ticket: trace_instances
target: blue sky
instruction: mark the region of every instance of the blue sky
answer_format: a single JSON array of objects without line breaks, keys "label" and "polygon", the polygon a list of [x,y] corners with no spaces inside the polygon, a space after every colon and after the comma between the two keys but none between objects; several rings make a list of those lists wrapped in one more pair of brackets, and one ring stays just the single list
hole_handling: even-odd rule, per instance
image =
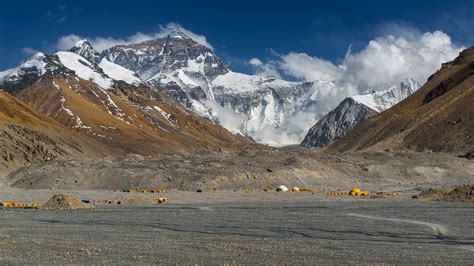
[{"label": "blue sky", "polygon": [[474,42],[473,1],[445,1],[427,0],[411,1],[407,0],[391,1],[309,1],[287,0],[193,1],[178,0],[174,1],[85,1],[12,1],[0,0],[1,7],[0,26],[0,70],[14,67],[27,57],[31,49],[49,52],[54,52],[58,38],[70,34],[89,37],[103,37],[124,38],[138,32],[151,33],[158,31],[160,26],[172,22],[178,23],[185,28],[205,36],[215,49],[216,53],[238,71],[248,72],[252,71],[248,61],[255,56],[265,61],[277,54],[286,54],[293,51],[307,54],[337,63],[343,58],[349,46],[352,45],[352,52],[361,50],[375,37],[390,34],[415,34],[440,30],[448,34],[456,45],[471,46]]}]

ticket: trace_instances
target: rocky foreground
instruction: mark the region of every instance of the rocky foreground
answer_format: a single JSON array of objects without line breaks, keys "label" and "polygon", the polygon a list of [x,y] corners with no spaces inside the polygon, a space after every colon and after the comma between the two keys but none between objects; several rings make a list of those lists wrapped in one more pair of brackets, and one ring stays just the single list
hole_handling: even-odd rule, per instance
[{"label": "rocky foreground", "polygon": [[[318,193],[270,193],[221,192],[209,193],[180,192],[168,194],[171,202],[158,206],[134,206],[98,207],[86,210],[53,211],[37,210],[0,210],[0,250],[0,264],[30,264],[40,261],[50,264],[67,264],[116,263],[135,264],[139,263],[164,264],[342,264],[349,262],[361,264],[430,264],[471,265],[474,249],[472,224],[474,211],[471,204],[421,201],[409,199],[396,200],[355,198],[351,197],[329,198]],[[25,195],[38,194],[34,190]],[[52,192],[45,189],[42,193]]]}]

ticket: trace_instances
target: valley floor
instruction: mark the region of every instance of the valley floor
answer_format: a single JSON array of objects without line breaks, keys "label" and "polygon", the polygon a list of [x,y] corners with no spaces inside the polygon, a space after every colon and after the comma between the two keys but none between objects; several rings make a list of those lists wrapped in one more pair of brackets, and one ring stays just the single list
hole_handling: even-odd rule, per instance
[{"label": "valley floor", "polygon": [[[322,193],[313,193],[240,192],[223,191],[212,193],[176,192],[165,194],[171,202],[156,206],[107,206],[86,210],[55,211],[10,209],[0,210],[0,263],[105,263],[232,264],[275,264],[313,264],[317,263],[346,264],[377,263],[402,264],[442,264],[465,265],[471,264],[474,258],[474,232],[471,227],[474,216],[474,205],[466,203],[431,202],[411,199],[408,194],[398,199],[370,199],[347,197],[329,197]],[[103,191],[68,191],[81,197],[113,197],[119,194]],[[21,192],[30,199],[45,200],[53,191],[26,191]],[[11,195],[19,195],[18,191],[11,191]]]},{"label": "valley floor", "polygon": [[[283,149],[244,150],[238,153],[195,155],[167,155],[148,157],[134,155],[118,158],[104,158],[97,160],[65,160],[24,167],[0,178],[0,202],[43,203],[55,194],[64,193],[75,195],[80,199],[125,201],[130,199],[151,200],[157,197],[167,197],[170,201],[160,205],[99,205],[93,209],[82,210],[0,209],[0,264],[19,263],[126,263],[209,264],[368,264],[376,263],[401,264],[440,264],[469,265],[474,259],[474,207],[472,203],[429,201],[411,198],[426,189],[474,183],[474,161],[448,154],[397,152],[344,154],[327,154],[297,149]],[[381,199],[342,196],[327,196],[328,191],[346,191],[357,185],[374,195],[378,191],[401,192],[401,196]],[[313,192],[288,193],[256,192],[264,187],[273,189],[279,184],[311,188]],[[169,193],[123,193],[115,190],[126,188],[167,188]],[[192,192],[197,188],[204,189],[203,193]]]}]

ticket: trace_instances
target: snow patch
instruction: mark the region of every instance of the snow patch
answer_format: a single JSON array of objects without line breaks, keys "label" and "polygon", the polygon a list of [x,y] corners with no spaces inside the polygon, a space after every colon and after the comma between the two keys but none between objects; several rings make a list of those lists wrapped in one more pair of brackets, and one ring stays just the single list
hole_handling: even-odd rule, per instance
[{"label": "snow patch", "polygon": [[111,79],[106,77],[100,73],[95,68],[94,70],[94,65],[81,56],[71,52],[57,52],[56,54],[63,65],[67,68],[75,72],[77,76],[83,79],[92,81],[104,89],[108,89],[112,87],[113,83]]},{"label": "snow patch", "polygon": [[171,114],[168,113],[163,110],[159,107],[158,106],[154,106],[153,108],[161,113],[161,115],[169,121],[171,122],[170,117],[171,119]]},{"label": "snow patch", "polygon": [[99,64],[99,67],[103,70],[105,74],[113,79],[123,81],[129,84],[134,85],[142,83],[142,80],[138,77],[136,73],[121,66],[111,62],[104,58]]},{"label": "snow patch", "polygon": [[65,100],[64,96],[61,96],[61,97],[60,101],[62,110],[64,110],[68,115],[72,117],[74,116],[73,112],[69,109],[65,107],[64,102],[65,104]]},{"label": "snow patch", "polygon": [[90,129],[92,128],[87,126],[82,122],[82,121],[78,115],[76,118],[76,124],[75,128]]},{"label": "snow patch", "polygon": [[177,74],[178,78],[186,85],[194,87],[198,87],[199,85],[198,83],[194,81],[194,80],[184,73],[184,71],[180,69]]},{"label": "snow patch", "polygon": [[57,91],[60,91],[60,87],[56,84],[54,80],[53,81],[53,85]]}]

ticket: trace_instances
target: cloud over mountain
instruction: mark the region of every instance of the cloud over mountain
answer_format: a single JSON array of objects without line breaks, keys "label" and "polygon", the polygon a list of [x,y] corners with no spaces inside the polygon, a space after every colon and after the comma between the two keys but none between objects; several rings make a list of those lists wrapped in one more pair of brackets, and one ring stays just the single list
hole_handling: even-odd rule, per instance
[{"label": "cloud over mountain", "polygon": [[352,84],[362,92],[370,88],[377,90],[383,89],[400,81],[407,77],[423,82],[445,62],[449,61],[456,57],[466,47],[460,47],[452,43],[450,36],[440,31],[428,32],[421,34],[416,34],[411,30],[406,36],[400,36],[388,35],[376,38],[368,43],[366,47],[360,51],[353,53],[350,48],[341,63],[337,65],[324,59],[303,53],[291,52],[285,55],[281,55],[279,61],[270,63],[288,76],[307,81],[321,80],[336,81]]},{"label": "cloud over mountain", "polygon": [[186,29],[177,23],[172,22],[165,25],[166,26],[160,25],[158,31],[153,33],[146,33],[138,32],[130,36],[123,38],[116,38],[109,36],[106,37],[102,36],[91,37],[85,36],[80,36],[75,34],[71,34],[60,37],[57,42],[55,46],[56,50],[66,50],[73,46],[76,42],[84,38],[88,39],[94,48],[96,50],[100,52],[115,45],[139,43],[145,41],[152,39],[164,37],[174,30],[179,30],[183,32],[195,41],[212,49],[213,49],[212,45],[208,42],[205,36],[194,33],[190,30]]},{"label": "cloud over mountain", "polygon": [[[318,119],[326,114],[340,103],[346,97],[361,94],[370,90],[384,90],[396,84],[407,78],[412,78],[422,83],[445,62],[454,59],[463,48],[455,45],[447,34],[439,31],[423,33],[412,29],[406,30],[402,27],[390,27],[382,36],[370,41],[362,50],[354,52],[349,48],[347,52],[337,64],[325,59],[305,53],[291,52],[282,55],[272,51],[273,57],[263,61],[258,58],[253,58],[245,63],[256,75],[267,78],[278,78],[291,77],[296,80],[314,82],[305,94],[311,104],[303,109],[299,107],[292,111],[292,119],[286,119],[282,122],[272,122],[269,126],[259,124],[258,130],[252,131],[253,137],[264,143],[272,143],[278,145],[286,145],[298,143],[302,140],[308,130]],[[163,37],[175,30],[180,30],[197,42],[212,47],[204,36],[193,33],[176,23],[170,23],[165,26],[161,26],[157,32],[151,34],[137,33],[125,38],[99,37],[87,38],[97,50],[101,51],[114,45],[138,43],[151,39]],[[203,104],[218,118],[220,123],[228,128],[236,128],[242,124],[246,124],[243,117],[233,109],[204,101]],[[72,34],[59,38],[56,49],[67,49],[83,37]],[[261,102],[268,104],[273,101],[267,100]],[[301,99],[294,99],[298,102],[305,102]],[[389,34],[392,29],[395,35]],[[252,117],[258,117],[254,113]]]},{"label": "cloud over mountain", "polygon": [[[315,81],[319,83],[315,88],[314,96],[320,102],[311,110],[299,113],[295,122],[298,126],[287,124],[283,125],[285,135],[270,129],[265,134],[284,143],[291,143],[300,138],[305,132],[302,125],[309,125],[316,117],[320,117],[326,114],[340,103],[344,98],[365,93],[372,90],[384,90],[402,81],[407,78],[411,78],[422,83],[444,63],[453,59],[465,48],[455,45],[447,34],[439,31],[421,33],[413,29],[408,29],[398,26],[394,32],[400,36],[396,36],[388,34],[370,41],[365,48],[357,52],[352,52],[350,48],[339,64],[303,53],[292,52],[283,55],[275,54],[277,58],[264,62],[257,58],[253,58],[250,62],[256,74],[266,76],[270,73],[274,76],[285,75],[301,81]],[[296,132],[291,129],[298,129]]]}]

